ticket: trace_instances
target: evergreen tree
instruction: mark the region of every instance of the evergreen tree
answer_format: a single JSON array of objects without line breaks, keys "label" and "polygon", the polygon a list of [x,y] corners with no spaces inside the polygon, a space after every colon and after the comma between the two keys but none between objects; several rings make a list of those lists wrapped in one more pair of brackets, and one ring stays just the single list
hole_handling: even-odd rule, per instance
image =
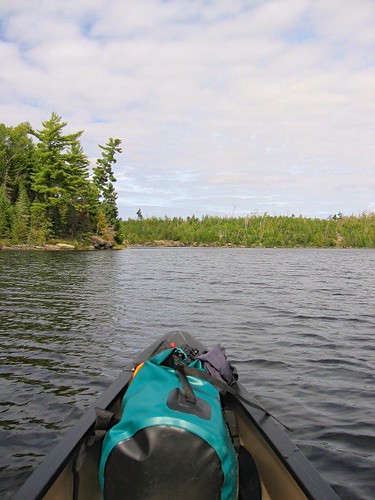
[{"label": "evergreen tree", "polygon": [[117,196],[113,183],[116,182],[112,167],[117,161],[115,157],[116,153],[121,153],[122,149],[120,148],[121,140],[110,138],[105,146],[99,145],[102,150],[102,156],[97,160],[97,164],[94,169],[93,182],[97,189],[103,210],[108,223],[115,228],[117,224],[118,211],[116,202]]},{"label": "evergreen tree", "polygon": [[4,237],[8,236],[10,227],[10,214],[11,204],[8,198],[5,186],[0,186],[0,237]]},{"label": "evergreen tree", "polygon": [[8,138],[9,136],[8,131],[8,127],[1,123],[0,126],[0,185],[6,188],[7,182],[7,154]]},{"label": "evergreen tree", "polygon": [[47,217],[46,209],[44,204],[34,201],[30,208],[30,241],[36,244],[43,245],[50,237],[52,233],[52,223]]},{"label": "evergreen tree", "polygon": [[33,130],[29,123],[25,122],[15,127],[8,127],[4,124],[0,124],[0,237],[11,237],[13,241],[19,243],[29,241],[34,243],[43,244],[52,236],[61,237],[75,237],[95,231],[99,232],[107,241],[123,239],[121,224],[117,217],[117,195],[114,187],[115,179],[112,168],[116,162],[115,155],[121,152],[121,140],[110,138],[105,146],[100,146],[102,154],[97,163],[92,182],[89,177],[89,161],[82,148],[80,141],[82,131],[71,134],[64,134],[65,123],[58,114],[52,113],[50,119],[42,123],[42,130]]},{"label": "evergreen tree", "polygon": [[38,140],[36,151],[36,167],[32,177],[32,188],[36,194],[36,201],[37,207],[35,211],[38,215],[34,222],[40,220],[40,215],[44,212],[56,235],[67,235],[77,230],[77,223],[78,213],[86,210],[88,186],[88,166],[89,162],[83,151],[79,141],[82,131],[73,134],[63,135],[62,131],[66,124],[57,113],[52,113],[50,120],[42,123],[44,129],[32,132]]},{"label": "evergreen tree", "polygon": [[69,166],[66,172],[66,188],[63,202],[62,219],[67,229],[66,232],[73,236],[77,234],[80,230],[87,230],[91,229],[89,219],[90,203],[93,203],[90,192],[89,169],[89,161],[83,150],[83,149],[78,139],[73,139],[67,150],[66,157],[66,161]]},{"label": "evergreen tree", "polygon": [[17,198],[19,185],[22,183],[29,191],[31,173],[34,167],[35,161],[35,146],[29,136],[30,131],[30,127],[29,123],[22,123],[14,127],[7,127],[3,124],[0,124],[0,185],[4,186],[11,202],[14,203]]},{"label": "evergreen tree", "polygon": [[109,233],[110,229],[106,216],[102,208],[99,208],[97,212],[97,221],[96,230],[97,234],[104,236],[105,236]]},{"label": "evergreen tree", "polygon": [[27,241],[28,239],[30,228],[30,201],[25,186],[21,183],[19,190],[18,198],[14,206],[12,211],[11,222],[11,235],[13,242],[18,243],[22,243]]}]

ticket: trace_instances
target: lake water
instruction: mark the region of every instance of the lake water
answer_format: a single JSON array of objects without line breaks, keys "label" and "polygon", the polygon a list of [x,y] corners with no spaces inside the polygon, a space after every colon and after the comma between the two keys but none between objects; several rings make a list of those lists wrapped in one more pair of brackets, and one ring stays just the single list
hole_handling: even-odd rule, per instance
[{"label": "lake water", "polygon": [[110,383],[136,353],[162,334],[175,330],[183,330],[201,338],[210,346],[220,342],[226,346],[229,357],[237,365],[242,383],[265,407],[294,429],[291,437],[342,499],[373,499],[375,487],[375,250],[158,248],[154,249],[130,249],[119,252],[0,252],[0,329],[1,333],[0,404],[0,497],[9,498],[63,434]]}]

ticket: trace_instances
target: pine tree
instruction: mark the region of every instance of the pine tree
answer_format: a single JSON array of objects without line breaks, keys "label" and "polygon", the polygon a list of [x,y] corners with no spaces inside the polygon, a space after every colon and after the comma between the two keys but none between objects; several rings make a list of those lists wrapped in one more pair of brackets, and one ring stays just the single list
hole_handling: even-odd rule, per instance
[{"label": "pine tree", "polygon": [[64,206],[62,219],[66,228],[66,232],[73,236],[77,234],[80,230],[86,230],[90,229],[89,215],[91,199],[89,175],[89,161],[83,150],[83,149],[78,139],[73,139],[67,150],[65,157],[66,161],[70,168],[66,170],[66,188],[63,203]]},{"label": "pine tree", "polygon": [[11,202],[15,204],[18,194],[18,189],[21,182],[29,191],[30,185],[30,178],[35,162],[35,146],[29,136],[30,130],[30,125],[26,122],[13,127],[7,127],[3,124],[0,124],[0,185],[4,186]]},{"label": "pine tree", "polygon": [[36,192],[37,215],[36,221],[44,209],[47,219],[51,224],[55,234],[64,236],[75,232],[78,227],[77,221],[81,213],[87,210],[87,201],[89,188],[88,171],[89,162],[83,151],[79,139],[83,132],[79,131],[73,134],[63,135],[62,131],[66,124],[57,113],[52,113],[50,120],[42,123],[44,129],[32,132],[38,140],[36,152],[36,167],[32,179],[32,189]]},{"label": "pine tree", "polygon": [[97,164],[94,169],[93,182],[98,191],[102,208],[108,223],[115,228],[117,224],[118,211],[116,202],[117,196],[113,183],[116,182],[112,167],[117,161],[115,157],[116,153],[121,153],[122,149],[120,148],[121,140],[110,138],[105,146],[99,145],[102,150],[102,156],[97,160]]}]

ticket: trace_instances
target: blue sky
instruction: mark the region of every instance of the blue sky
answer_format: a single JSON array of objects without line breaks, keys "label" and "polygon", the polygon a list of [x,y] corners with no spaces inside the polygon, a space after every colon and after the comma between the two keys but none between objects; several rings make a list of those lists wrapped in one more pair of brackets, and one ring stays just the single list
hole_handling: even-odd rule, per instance
[{"label": "blue sky", "polygon": [[375,2],[371,0],[214,0],[155,1],[151,0],[5,0],[0,3],[0,121],[10,126],[27,120],[36,128],[55,111],[68,123],[67,131],[85,130],[82,144],[93,163],[99,153],[97,145],[105,143],[109,136],[123,139],[123,151],[116,166],[119,211],[122,217],[134,217],[139,207],[146,216],[229,215],[245,215],[253,213],[294,214],[323,217],[339,212],[350,214],[375,209]]}]

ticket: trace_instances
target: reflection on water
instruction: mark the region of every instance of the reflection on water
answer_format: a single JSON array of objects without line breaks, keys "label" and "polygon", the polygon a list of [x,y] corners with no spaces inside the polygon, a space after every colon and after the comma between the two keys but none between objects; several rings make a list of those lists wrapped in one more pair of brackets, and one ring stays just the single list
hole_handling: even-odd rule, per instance
[{"label": "reflection on water", "polygon": [[374,268],[375,252],[366,250],[293,250],[160,248],[129,250],[118,252],[0,252],[0,326],[2,346],[0,421],[0,463],[1,495],[8,499],[61,436],[134,355],[158,336],[172,330],[184,330],[200,337],[208,344],[223,343],[239,370],[243,383],[268,409],[294,428],[293,438],[342,498],[372,498],[375,463],[375,409],[373,392],[375,357],[375,347],[373,343],[375,292]]}]

